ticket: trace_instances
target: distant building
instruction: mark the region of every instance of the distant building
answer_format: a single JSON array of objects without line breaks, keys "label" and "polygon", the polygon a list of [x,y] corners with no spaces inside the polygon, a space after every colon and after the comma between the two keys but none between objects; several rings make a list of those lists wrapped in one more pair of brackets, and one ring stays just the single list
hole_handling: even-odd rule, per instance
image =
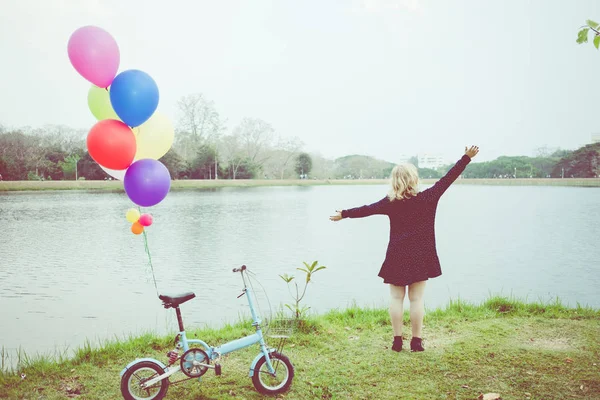
[{"label": "distant building", "polygon": [[591,143],[599,143],[600,141],[600,133],[592,133],[591,136]]},{"label": "distant building", "polygon": [[418,167],[423,168],[436,169],[445,165],[446,162],[443,156],[439,154],[419,154],[417,158],[418,158]]}]

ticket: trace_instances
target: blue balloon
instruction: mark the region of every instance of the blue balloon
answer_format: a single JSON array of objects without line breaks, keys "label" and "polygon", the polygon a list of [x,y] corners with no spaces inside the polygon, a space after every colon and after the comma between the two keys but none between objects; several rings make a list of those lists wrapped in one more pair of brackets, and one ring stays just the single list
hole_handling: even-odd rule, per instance
[{"label": "blue balloon", "polygon": [[158,88],[154,80],[145,72],[138,70],[126,70],[117,75],[113,81],[110,88],[110,101],[115,112],[124,123],[131,127],[139,126],[149,119],[155,111],[158,105],[159,99],[159,93]]}]

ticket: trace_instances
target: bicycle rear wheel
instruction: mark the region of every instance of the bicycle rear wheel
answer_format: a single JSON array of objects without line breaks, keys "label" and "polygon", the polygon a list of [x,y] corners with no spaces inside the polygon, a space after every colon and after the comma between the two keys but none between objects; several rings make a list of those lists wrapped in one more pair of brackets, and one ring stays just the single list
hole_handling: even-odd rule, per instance
[{"label": "bicycle rear wheel", "polygon": [[156,363],[149,361],[143,361],[135,364],[125,372],[121,380],[121,392],[125,400],[160,400],[164,398],[167,392],[169,386],[169,382],[168,378],[163,379],[148,388],[142,388],[141,384],[151,379],[164,373],[164,370]]}]

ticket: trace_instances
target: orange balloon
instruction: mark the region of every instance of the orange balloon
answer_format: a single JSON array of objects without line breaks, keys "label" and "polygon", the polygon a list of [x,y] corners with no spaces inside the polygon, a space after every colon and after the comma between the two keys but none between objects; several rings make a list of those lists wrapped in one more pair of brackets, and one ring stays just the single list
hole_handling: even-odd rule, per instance
[{"label": "orange balloon", "polygon": [[132,224],[131,229],[132,233],[138,235],[144,232],[144,227],[138,222],[136,222]]}]

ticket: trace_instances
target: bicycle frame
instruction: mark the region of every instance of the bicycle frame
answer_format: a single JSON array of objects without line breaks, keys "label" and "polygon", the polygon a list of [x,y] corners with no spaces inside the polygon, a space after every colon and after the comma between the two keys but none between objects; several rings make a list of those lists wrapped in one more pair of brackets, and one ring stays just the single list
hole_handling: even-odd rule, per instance
[{"label": "bicycle frame", "polygon": [[248,303],[253,321],[252,326],[256,327],[256,333],[223,344],[217,347],[211,347],[205,342],[199,339],[188,339],[184,330],[180,331],[180,343],[184,352],[189,350],[190,345],[198,344],[202,346],[211,360],[216,360],[221,356],[250,346],[257,343],[260,344],[261,351],[267,358],[267,363],[270,372],[273,372],[271,364],[268,355],[268,351],[260,325],[262,321],[256,312],[254,304],[254,294],[251,288],[246,285],[244,280],[244,287],[242,295],[246,295],[248,299]]},{"label": "bicycle frame", "polygon": [[[252,324],[256,329],[255,333],[223,344],[216,347],[211,347],[205,342],[199,339],[187,339],[179,307],[176,308],[179,328],[179,339],[178,344],[185,352],[195,345],[200,345],[207,354],[209,359],[214,361],[219,359],[223,355],[245,348],[257,343],[260,345],[260,352],[253,361],[250,367],[249,375],[251,378],[254,374],[254,368],[263,355],[266,359],[266,364],[269,372],[274,374],[275,370],[271,362],[270,353],[277,349],[268,349],[264,338],[262,330],[260,326],[262,322],[259,315],[256,312],[254,302],[254,294],[251,288],[246,284],[246,280],[244,276],[244,269],[240,271],[244,283],[244,287],[242,293],[239,297],[246,294],[252,318]],[[163,363],[157,362],[166,372],[145,382],[141,387],[148,387],[165,378],[179,371],[181,366],[166,367]],[[140,360],[135,360],[122,370],[121,375],[132,365]],[[210,368],[215,368],[215,366],[207,364],[202,364],[202,366]],[[152,359],[145,360],[158,361]]]}]

